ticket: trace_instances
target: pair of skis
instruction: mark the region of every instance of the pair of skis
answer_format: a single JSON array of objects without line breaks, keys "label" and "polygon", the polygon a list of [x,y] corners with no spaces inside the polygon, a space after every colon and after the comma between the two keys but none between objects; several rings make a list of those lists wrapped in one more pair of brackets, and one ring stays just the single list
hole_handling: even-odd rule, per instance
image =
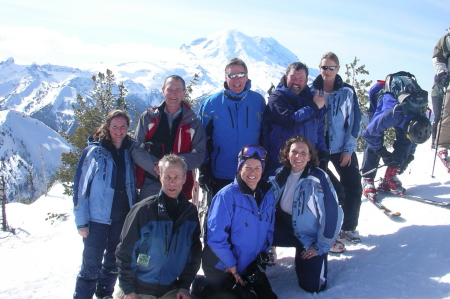
[{"label": "pair of skis", "polygon": [[[450,202],[441,202],[424,198],[419,196],[403,194],[400,194],[393,192],[381,190],[378,190],[379,192],[388,193],[388,194],[407,199],[432,205],[446,208],[450,208]],[[386,215],[390,217],[395,216],[399,216],[402,214],[399,212],[395,212],[391,210],[377,200],[374,196],[369,194],[368,199]]]}]

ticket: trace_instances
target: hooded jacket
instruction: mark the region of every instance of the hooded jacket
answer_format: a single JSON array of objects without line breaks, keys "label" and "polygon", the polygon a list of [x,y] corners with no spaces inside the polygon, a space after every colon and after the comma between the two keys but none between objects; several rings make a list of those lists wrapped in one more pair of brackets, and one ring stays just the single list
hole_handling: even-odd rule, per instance
[{"label": "hooded jacket", "polygon": [[441,37],[437,43],[434,48],[433,55],[432,59],[435,70],[435,73],[438,74],[442,72],[449,72],[450,64],[450,33],[447,33]]},{"label": "hooded jacket", "polygon": [[259,206],[257,204],[253,195],[246,191],[241,189],[236,178],[234,182],[221,189],[214,197],[212,201],[208,216],[207,225],[207,243],[220,261],[214,266],[219,270],[223,271],[236,265],[237,273],[244,274],[247,266],[256,259],[257,255],[261,252],[268,252],[273,239],[275,210],[273,193],[270,189],[270,184],[264,181],[260,181],[255,191],[260,193],[262,200]]},{"label": "hooded jacket", "polygon": [[[356,93],[353,86],[343,82],[342,78],[338,75],[336,75],[333,91],[328,98],[327,109],[328,122],[327,126],[328,130],[328,137],[330,152],[330,154],[341,153],[347,153],[351,155],[356,149],[357,145],[357,139],[359,136],[360,130],[361,114]],[[312,84],[311,91],[314,94],[318,90],[323,90],[323,79],[321,75],[318,75]]]},{"label": "hooded jacket", "polygon": [[259,144],[261,131],[262,115],[266,104],[264,98],[258,93],[250,90],[251,86],[251,80],[247,80],[245,88],[240,94],[236,94],[231,91],[225,83],[225,89],[207,98],[202,104],[199,113],[201,121],[206,133],[208,153],[204,162],[210,163],[212,173],[215,178],[233,180],[236,173],[237,165],[237,156],[242,147],[251,144]]},{"label": "hooded jacket", "polygon": [[276,170],[281,165],[278,161],[279,150],[284,146],[286,140],[295,135],[301,135],[308,138],[321,155],[328,155],[328,150],[325,143],[324,126],[323,122],[326,111],[325,107],[319,109],[313,99],[313,95],[307,85],[298,96],[290,90],[286,85],[284,77],[282,77],[279,84],[269,97],[268,104],[264,112],[263,121],[263,145],[268,153],[268,160],[266,164],[266,171],[269,176],[274,175]]},{"label": "hooded jacket", "polygon": [[[200,267],[201,255],[200,227],[196,208],[181,192],[177,199],[169,198],[162,191],[157,195],[152,196],[136,204],[127,216],[116,252],[119,280],[119,284],[125,294],[135,293],[152,295],[159,297],[176,288],[189,289]],[[169,216],[167,200],[177,201],[174,220]]]},{"label": "hooded jacket", "polygon": [[[304,170],[299,180],[295,186],[295,190],[292,209],[292,223],[295,234],[306,250],[312,246],[319,255],[327,253],[335,240],[341,228],[343,217],[343,212],[338,202],[335,190],[327,174],[318,167],[312,167],[308,165]],[[291,169],[283,165],[278,171],[275,177],[271,177],[274,195],[277,203],[279,202],[283,193]]]},{"label": "hooded jacket", "polygon": [[[104,224],[111,224],[111,211],[116,184],[116,175],[117,169],[113,158],[109,150],[104,147],[104,142],[110,141],[94,140],[90,137],[88,141],[88,145],[83,151],[76,168],[73,190],[74,213],[76,225],[81,226],[86,225],[91,221]],[[130,153],[134,147],[134,140],[128,135],[123,139],[122,146],[125,152],[125,165],[126,169],[125,180],[125,185],[130,207],[131,208],[136,201],[136,192],[134,163],[131,157]]]}]

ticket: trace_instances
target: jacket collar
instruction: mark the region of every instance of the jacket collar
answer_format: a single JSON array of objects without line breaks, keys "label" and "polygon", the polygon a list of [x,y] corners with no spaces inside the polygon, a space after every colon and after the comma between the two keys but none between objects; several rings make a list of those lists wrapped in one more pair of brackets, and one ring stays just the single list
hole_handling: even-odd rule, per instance
[{"label": "jacket collar", "polygon": [[[313,81],[312,85],[315,89],[320,90],[324,89],[323,88],[323,79],[321,75],[320,75],[316,77],[317,78]],[[343,87],[344,82],[339,74],[336,74],[336,77],[333,88],[333,91],[336,91]]]}]

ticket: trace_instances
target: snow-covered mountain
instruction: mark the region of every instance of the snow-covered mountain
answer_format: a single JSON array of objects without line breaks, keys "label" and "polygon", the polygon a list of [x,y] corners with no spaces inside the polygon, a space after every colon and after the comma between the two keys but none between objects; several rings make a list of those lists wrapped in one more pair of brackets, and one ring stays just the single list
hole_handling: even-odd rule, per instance
[{"label": "snow-covered mountain", "polygon": [[41,122],[28,116],[23,113],[11,110],[0,111],[0,173],[4,179],[6,187],[6,192],[8,201],[19,201],[22,199],[33,200],[45,192],[45,182],[49,182],[50,179],[61,165],[60,155],[64,152],[68,152],[70,147],[65,140],[56,132]]},{"label": "snow-covered mountain", "polygon": [[[76,126],[72,106],[76,101],[77,93],[89,100],[94,86],[92,76],[110,69],[115,76],[116,83],[123,82],[128,91],[127,100],[141,112],[146,108],[157,105],[163,100],[161,89],[164,80],[167,76],[175,74],[180,75],[188,82],[198,73],[198,81],[193,88],[192,98],[196,98],[200,101],[209,95],[223,88],[225,64],[233,57],[239,57],[246,62],[252,82],[252,89],[266,96],[266,92],[272,83],[277,85],[288,64],[299,60],[293,53],[272,38],[258,37],[250,37],[236,30],[225,30],[196,40],[188,45],[182,45],[176,52],[172,59],[160,59],[150,56],[148,61],[133,61],[116,64],[98,63],[80,68],[47,64],[17,65],[12,57],[0,62],[0,93],[1,131],[0,156],[7,165],[2,172],[6,173],[7,182],[10,187],[9,201],[32,197],[32,188],[24,188],[31,176],[38,177],[40,186],[33,188],[43,190],[42,163],[40,159],[40,148],[42,149],[46,167],[47,180],[51,177],[59,166],[61,152],[69,151],[69,146],[56,132],[72,133]],[[310,69],[310,81],[318,74],[318,70]]]},{"label": "snow-covered mountain", "polygon": [[[77,93],[88,99],[93,87],[92,75],[111,69],[116,78],[116,83],[123,82],[129,92],[127,100],[136,106],[138,112],[142,112],[145,108],[159,104],[162,100],[161,87],[165,78],[170,75],[175,74],[182,76],[188,82],[193,78],[195,74],[199,74],[199,80],[193,88],[192,98],[201,99],[223,88],[224,74],[224,68],[227,61],[234,57],[242,58],[248,66],[249,72],[249,77],[252,81],[252,89],[264,95],[272,83],[278,83],[288,64],[299,60],[293,53],[272,38],[258,37],[250,37],[236,30],[225,30],[213,34],[207,37],[197,39],[190,44],[181,46],[171,60],[149,57],[149,61],[134,61],[115,64],[97,63],[81,69],[67,66],[58,66],[49,64],[41,65],[34,64],[28,65],[17,65],[12,57],[0,63],[0,110],[15,110],[26,114],[43,122],[56,131],[69,133],[73,132],[75,122],[71,105],[75,103]],[[311,69],[311,80],[318,74],[317,70]]]}]

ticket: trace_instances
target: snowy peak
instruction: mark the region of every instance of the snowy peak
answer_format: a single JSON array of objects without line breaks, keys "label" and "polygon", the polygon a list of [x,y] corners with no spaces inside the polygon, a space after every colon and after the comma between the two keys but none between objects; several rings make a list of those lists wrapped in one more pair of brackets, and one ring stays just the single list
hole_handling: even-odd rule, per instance
[{"label": "snowy peak", "polygon": [[292,62],[299,61],[296,55],[281,45],[273,38],[266,38],[258,36],[254,37],[250,37],[237,30],[225,30],[213,34],[205,38],[201,38],[193,41],[190,45],[182,45],[180,49],[184,52],[194,55],[198,58],[205,59],[218,59],[223,61],[227,61],[234,57],[238,57],[246,61],[260,61],[269,64],[276,64],[285,67]]}]

